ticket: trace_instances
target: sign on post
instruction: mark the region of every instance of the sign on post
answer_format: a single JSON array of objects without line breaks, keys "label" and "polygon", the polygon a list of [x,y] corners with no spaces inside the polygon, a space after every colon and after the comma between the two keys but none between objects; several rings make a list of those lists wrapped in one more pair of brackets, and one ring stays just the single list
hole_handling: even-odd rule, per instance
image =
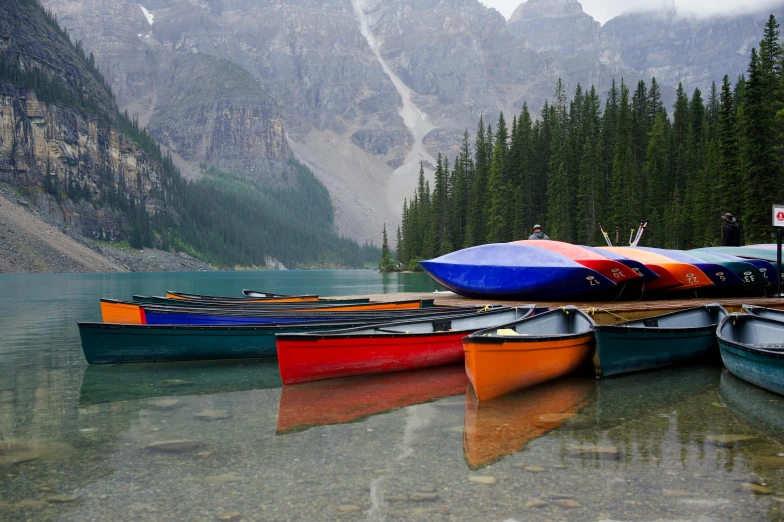
[{"label": "sign on post", "polygon": [[772,211],[773,227],[784,227],[784,204],[774,204]]}]

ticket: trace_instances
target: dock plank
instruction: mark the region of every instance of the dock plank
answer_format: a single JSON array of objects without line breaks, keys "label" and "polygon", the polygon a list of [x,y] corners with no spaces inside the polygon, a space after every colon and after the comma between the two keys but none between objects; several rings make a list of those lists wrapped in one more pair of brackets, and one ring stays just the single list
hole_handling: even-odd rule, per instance
[{"label": "dock plank", "polygon": [[421,299],[435,299],[435,305],[448,306],[467,307],[490,304],[501,304],[511,306],[534,304],[545,306],[551,309],[573,304],[593,316],[597,324],[613,324],[624,321],[644,318],[711,303],[719,303],[730,312],[740,312],[743,304],[762,306],[784,310],[784,299],[765,297],[698,298],[690,298],[635,301],[583,302],[566,301],[560,302],[544,301],[496,300],[466,298],[450,291],[428,293],[424,292],[417,293],[413,292],[401,293],[377,294],[349,297],[366,297],[373,301],[384,302],[398,300]]}]

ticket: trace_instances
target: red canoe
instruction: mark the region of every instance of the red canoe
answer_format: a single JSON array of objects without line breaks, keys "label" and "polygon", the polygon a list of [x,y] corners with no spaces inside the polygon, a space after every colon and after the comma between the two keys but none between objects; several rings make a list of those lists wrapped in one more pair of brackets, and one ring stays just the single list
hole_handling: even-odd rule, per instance
[{"label": "red canoe", "polygon": [[464,337],[475,331],[507,324],[533,314],[535,308],[531,306],[499,309],[421,320],[414,320],[327,332],[277,335],[276,340],[280,372],[284,385],[342,377],[418,369],[464,361],[462,341]]},{"label": "red canoe", "polygon": [[309,383],[298,386],[287,386],[283,388],[280,400],[276,433],[281,434],[305,430],[317,426],[352,422],[373,415],[462,393],[466,390],[467,378],[463,365],[449,365],[416,371],[385,375],[361,376]]},{"label": "red canoe", "polygon": [[526,240],[520,240],[512,243],[526,245],[544,249],[557,253],[573,261],[598,272],[610,280],[617,284],[641,277],[638,273],[621,263],[610,259],[582,246],[572,244],[558,241]]}]

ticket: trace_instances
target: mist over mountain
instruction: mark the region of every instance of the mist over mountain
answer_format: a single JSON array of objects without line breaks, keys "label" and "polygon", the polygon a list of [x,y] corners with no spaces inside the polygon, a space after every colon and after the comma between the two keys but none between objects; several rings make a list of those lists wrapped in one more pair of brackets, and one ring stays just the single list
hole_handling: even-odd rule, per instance
[{"label": "mist over mountain", "polygon": [[695,19],[664,12],[622,15],[600,26],[576,0],[531,0],[519,6],[509,20],[476,0],[337,0],[316,2],[311,0],[146,0],[141,4],[124,0],[44,0],[63,25],[92,52],[114,90],[121,108],[129,111],[171,150],[180,168],[197,176],[203,162],[272,184],[286,184],[285,165],[291,155],[306,163],[326,186],[336,207],[335,222],[342,234],[378,243],[383,222],[393,230],[399,221],[402,201],[416,185],[420,161],[428,165],[439,151],[454,158],[466,128],[473,134],[480,116],[494,122],[499,112],[518,114],[525,100],[536,115],[560,76],[569,90],[594,84],[603,96],[614,78],[631,84],[657,76],[666,105],[671,106],[679,81],[688,92],[707,88],[726,74],[734,78],[745,71],[749,49],[760,40],[767,12],[724,18]]}]

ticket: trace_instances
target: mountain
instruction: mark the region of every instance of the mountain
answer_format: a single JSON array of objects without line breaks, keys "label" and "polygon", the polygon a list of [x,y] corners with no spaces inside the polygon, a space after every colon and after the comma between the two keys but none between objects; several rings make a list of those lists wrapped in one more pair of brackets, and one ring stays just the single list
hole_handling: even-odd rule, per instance
[{"label": "mountain", "polygon": [[[600,26],[573,0],[530,0],[519,7],[509,21],[476,0],[143,0],[142,4],[125,0],[43,0],[61,22],[91,51],[109,79],[119,104],[168,147],[182,172],[200,176],[202,162],[264,183],[279,184],[286,176],[276,176],[290,153],[308,166],[328,189],[335,206],[335,224],[343,235],[377,242],[384,222],[393,227],[399,222],[401,202],[416,186],[420,162],[432,167],[437,152],[445,152],[450,160],[457,154],[465,128],[474,133],[480,116],[493,123],[499,112],[518,114],[525,100],[537,115],[560,76],[571,93],[579,83],[606,93],[612,80],[623,77],[629,85],[656,75],[668,107],[681,80],[689,93],[696,87],[706,90],[719,74],[744,72],[748,43],[760,40],[763,17],[746,16],[727,19],[693,20],[666,14],[625,15]],[[243,71],[248,73],[229,85],[220,81]]]},{"label": "mountain", "polygon": [[[293,156],[274,105],[242,68],[214,57],[189,54],[179,55],[169,64],[154,96],[164,101],[160,108],[164,115],[153,112],[145,123],[155,130],[158,117],[166,122],[160,136],[180,145],[179,157],[200,162],[197,182],[184,179],[168,155],[134,117],[121,113],[92,53],[86,52],[80,40],[74,45],[51,13],[44,11],[36,0],[0,0],[0,183],[30,201],[40,216],[65,222],[64,231],[77,230],[82,237],[114,243],[126,241],[132,246],[184,251],[220,266],[259,266],[272,256],[288,266],[361,266],[376,259],[378,250],[340,237],[334,232],[334,210],[326,188]],[[187,89],[179,89],[180,82],[188,83]]]}]

